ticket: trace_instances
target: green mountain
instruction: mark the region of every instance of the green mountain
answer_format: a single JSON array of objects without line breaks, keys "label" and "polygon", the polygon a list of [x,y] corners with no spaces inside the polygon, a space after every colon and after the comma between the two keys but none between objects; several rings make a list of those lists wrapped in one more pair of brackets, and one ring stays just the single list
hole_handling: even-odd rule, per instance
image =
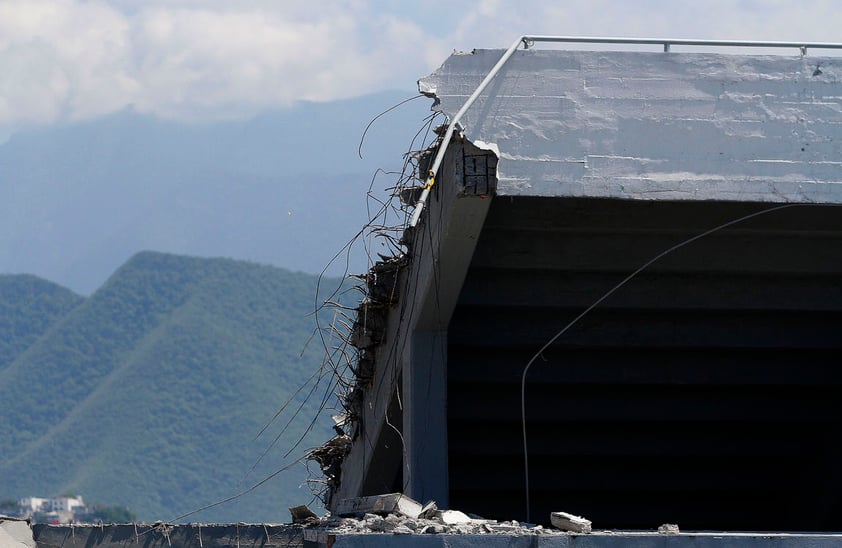
[{"label": "green mountain", "polygon": [[[285,435],[243,482],[244,477],[292,415],[287,411],[257,442],[254,438],[275,412],[318,367],[324,351],[315,341],[304,349],[313,332],[314,276],[228,259],[205,259],[146,252],[134,256],[91,296],[85,299],[34,277],[4,277],[0,283],[0,336],[5,364],[0,371],[0,499],[75,492],[93,501],[126,506],[143,520],[170,519],[244,490],[331,436],[327,425],[319,421],[306,439],[286,460],[283,456],[306,430],[323,395],[321,388],[306,404]],[[245,496],[188,518],[194,521],[289,521],[287,506],[312,502],[304,467],[298,464]]]},{"label": "green mountain", "polygon": [[58,285],[30,275],[0,275],[0,372],[30,346],[54,324],[83,300],[80,296]]}]

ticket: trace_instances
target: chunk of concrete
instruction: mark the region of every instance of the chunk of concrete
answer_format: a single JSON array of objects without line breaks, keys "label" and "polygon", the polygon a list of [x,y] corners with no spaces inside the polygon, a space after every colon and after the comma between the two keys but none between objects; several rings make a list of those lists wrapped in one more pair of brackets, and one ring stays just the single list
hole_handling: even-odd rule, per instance
[{"label": "chunk of concrete", "polygon": [[443,534],[448,530],[442,525],[433,523],[425,527],[421,530],[421,534]]},{"label": "chunk of concrete", "polygon": [[470,523],[472,519],[462,512],[457,510],[445,510],[441,512],[440,520],[446,525],[454,525]]},{"label": "chunk of concrete", "polygon": [[369,526],[372,531],[379,532],[390,532],[396,529],[398,525],[389,520],[383,519],[379,519],[370,523]]},{"label": "chunk of concrete", "polygon": [[421,512],[419,516],[425,519],[432,519],[437,516],[439,511],[437,505],[435,501],[431,501],[424,505]]},{"label": "chunk of concrete", "polygon": [[289,507],[290,515],[291,513],[292,523],[296,524],[303,523],[309,523],[318,520],[318,516],[305,505],[301,505],[294,507]]},{"label": "chunk of concrete", "polygon": [[590,533],[592,530],[592,522],[580,516],[578,516],[564,512],[551,512],[551,522],[553,526],[561,530],[582,533]]},{"label": "chunk of concrete", "polygon": [[362,515],[366,513],[373,513],[378,514],[389,513],[393,513],[416,519],[422,513],[422,505],[416,501],[409,497],[400,493],[387,494],[346,499],[341,500],[337,506],[335,513],[342,516]]},{"label": "chunk of concrete", "polygon": [[680,530],[677,524],[670,524],[666,523],[659,526],[658,531],[660,534],[669,535],[676,535],[680,534]]}]

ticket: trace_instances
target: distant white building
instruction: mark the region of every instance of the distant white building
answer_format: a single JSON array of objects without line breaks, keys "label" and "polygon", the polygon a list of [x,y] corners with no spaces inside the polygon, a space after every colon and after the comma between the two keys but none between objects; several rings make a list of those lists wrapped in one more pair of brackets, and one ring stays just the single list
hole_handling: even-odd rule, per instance
[{"label": "distant white building", "polygon": [[55,513],[62,517],[63,521],[71,518],[76,509],[84,508],[84,502],[81,496],[73,497],[59,497],[51,498],[27,497],[19,500],[19,505],[21,509],[21,513],[26,516],[30,516],[36,512]]},{"label": "distant white building", "polygon": [[47,511],[51,512],[66,513],[70,513],[74,512],[74,509],[84,507],[84,503],[81,496],[74,497],[60,497],[47,499]]},{"label": "distant white building", "polygon": [[27,497],[19,500],[19,505],[23,513],[27,514],[29,513],[42,511],[43,506],[49,500],[45,498],[33,497]]}]

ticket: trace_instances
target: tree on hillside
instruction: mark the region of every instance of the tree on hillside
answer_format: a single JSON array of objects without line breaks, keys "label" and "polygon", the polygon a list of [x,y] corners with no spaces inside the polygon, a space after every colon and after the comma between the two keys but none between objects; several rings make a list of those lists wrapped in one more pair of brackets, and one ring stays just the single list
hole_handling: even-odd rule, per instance
[{"label": "tree on hillside", "polygon": [[117,505],[110,506],[101,504],[95,504],[90,508],[89,512],[77,516],[77,520],[88,523],[130,523],[136,521],[136,514],[123,506]]}]

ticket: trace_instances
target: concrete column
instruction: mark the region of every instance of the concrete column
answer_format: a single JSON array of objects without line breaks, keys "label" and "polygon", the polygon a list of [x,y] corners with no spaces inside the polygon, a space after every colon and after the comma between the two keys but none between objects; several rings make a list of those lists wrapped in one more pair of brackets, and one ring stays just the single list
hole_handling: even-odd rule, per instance
[{"label": "concrete column", "polygon": [[434,499],[440,507],[446,508],[448,504],[448,462],[446,389],[447,379],[447,329],[427,331],[416,331],[412,338],[411,359],[405,362],[403,377],[403,395],[404,437],[406,448],[404,475],[405,494],[423,503]]}]

